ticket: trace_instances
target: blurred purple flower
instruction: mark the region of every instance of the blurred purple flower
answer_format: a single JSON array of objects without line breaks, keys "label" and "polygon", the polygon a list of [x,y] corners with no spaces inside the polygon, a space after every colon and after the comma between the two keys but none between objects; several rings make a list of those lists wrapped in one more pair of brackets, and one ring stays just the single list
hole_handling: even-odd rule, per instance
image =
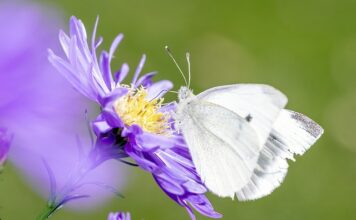
[{"label": "blurred purple flower", "polygon": [[115,213],[110,213],[108,216],[107,220],[131,220],[131,217],[129,212],[117,212]]},{"label": "blurred purple flower", "polygon": [[172,120],[170,114],[175,108],[175,104],[162,105],[163,99],[160,98],[173,86],[170,81],[164,80],[154,83],[151,78],[157,73],[152,72],[139,77],[146,58],[144,54],[136,70],[130,85],[121,84],[130,70],[126,63],[113,75],[110,68],[110,64],[116,49],[123,38],[122,34],[118,35],[111,45],[109,52],[103,51],[99,61],[96,56],[96,51],[103,39],[95,40],[97,21],[95,25],[90,47],[88,46],[86,30],[82,22],[73,16],[70,21],[70,36],[60,30],[59,39],[66,56],[65,60],[50,51],[49,60],[73,86],[79,92],[100,105],[102,111],[93,123],[93,129],[99,141],[108,140],[114,144],[106,150],[110,152],[120,149],[136,162],[141,168],[153,174],[155,180],[166,194],[180,205],[186,208],[192,219],[195,219],[192,207],[204,215],[214,218],[221,218],[220,214],[216,212],[204,194],[207,190],[197,174],[187,147],[182,137],[171,128]]},{"label": "blurred purple flower", "polygon": [[[6,128],[14,135],[9,159],[23,173],[36,189],[44,196],[48,196],[48,173],[46,168],[43,164],[43,159],[47,162],[55,177],[58,189],[67,185],[70,173],[74,173],[73,169],[80,166],[79,161],[83,161],[90,149],[78,148],[77,137],[87,146],[90,139],[87,130],[87,124],[85,118],[85,110],[93,108],[78,93],[74,91],[67,81],[57,74],[47,59],[47,48],[54,47],[57,43],[55,39],[56,33],[60,24],[53,10],[26,2],[22,3],[7,3],[1,2],[0,7],[0,125]],[[121,177],[122,171],[117,163],[107,162],[85,176],[85,182],[94,182],[98,180],[106,184],[114,186],[123,185],[123,181]],[[87,185],[80,188],[80,194],[91,195],[94,199],[83,200],[76,206],[81,208],[101,204],[111,194],[91,185]]]},{"label": "blurred purple flower", "polygon": [[11,136],[4,128],[0,128],[0,169],[1,167],[5,161],[7,157],[8,152],[9,150],[12,137]]}]

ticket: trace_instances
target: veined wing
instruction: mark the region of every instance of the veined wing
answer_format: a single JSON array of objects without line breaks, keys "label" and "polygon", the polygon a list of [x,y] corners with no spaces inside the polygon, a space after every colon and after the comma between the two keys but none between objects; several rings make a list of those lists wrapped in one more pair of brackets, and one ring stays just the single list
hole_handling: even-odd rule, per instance
[{"label": "veined wing", "polygon": [[194,100],[185,106],[182,112],[185,116],[180,126],[192,156],[193,161],[198,173],[209,190],[221,197],[234,197],[239,190],[248,183],[256,166],[260,150],[260,143],[256,133],[244,117],[243,118],[234,112],[213,103],[205,102]]},{"label": "veined wing", "polygon": [[287,103],[287,99],[285,95],[271,86],[260,84],[236,84],[234,85],[230,85],[212,88],[197,95],[197,99],[213,103],[221,106],[234,112],[240,116],[249,120],[252,128],[256,131],[261,145],[260,148],[261,150],[271,131],[273,123],[277,118],[281,110]]},{"label": "veined wing", "polygon": [[272,131],[264,147],[258,160],[258,164],[251,178],[250,182],[237,193],[238,199],[242,201],[257,199],[269,194],[282,183],[287,172],[288,166],[287,159],[291,159],[294,160],[293,156],[296,154],[301,155],[313,145],[322,134],[323,130],[318,124],[300,113],[288,110],[282,110],[276,122],[274,123]]}]

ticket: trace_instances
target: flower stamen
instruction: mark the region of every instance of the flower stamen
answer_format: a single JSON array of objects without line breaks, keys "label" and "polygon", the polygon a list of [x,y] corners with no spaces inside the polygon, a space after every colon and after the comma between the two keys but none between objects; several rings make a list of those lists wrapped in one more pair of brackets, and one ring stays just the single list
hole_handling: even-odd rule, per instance
[{"label": "flower stamen", "polygon": [[156,134],[160,134],[165,135],[169,134],[170,128],[168,121],[169,115],[159,111],[162,105],[163,99],[158,99],[148,100],[147,97],[148,94],[146,89],[142,87],[138,89],[132,89],[124,96],[119,98],[116,102],[114,106],[116,112],[124,123],[128,126],[135,124],[140,126],[144,131]]}]

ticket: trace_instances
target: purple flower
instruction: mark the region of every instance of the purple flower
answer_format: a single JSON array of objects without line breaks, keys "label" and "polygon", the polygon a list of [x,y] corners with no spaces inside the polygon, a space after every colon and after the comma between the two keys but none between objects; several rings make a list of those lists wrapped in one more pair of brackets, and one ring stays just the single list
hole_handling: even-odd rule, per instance
[{"label": "purple flower", "polygon": [[99,141],[108,141],[115,143],[106,151],[111,152],[120,149],[143,169],[153,174],[154,179],[168,196],[180,205],[186,208],[192,219],[195,219],[192,208],[204,215],[214,218],[221,218],[220,214],[216,212],[204,194],[207,190],[197,174],[187,147],[181,135],[177,134],[171,125],[172,121],[171,112],[176,108],[174,104],[163,104],[162,96],[173,87],[171,81],[164,80],[153,83],[152,78],[156,73],[152,72],[139,77],[146,59],[144,55],[135,71],[131,84],[127,85],[122,83],[129,71],[128,65],[124,63],[119,70],[112,74],[110,64],[116,49],[123,38],[122,34],[118,35],[111,46],[109,52],[103,51],[99,60],[96,57],[96,50],[103,39],[95,40],[95,34],[98,21],[96,22],[91,41],[91,47],[87,43],[86,31],[82,22],[73,16],[70,21],[70,33],[68,37],[62,30],[58,36],[65,54],[65,60],[50,51],[49,59],[52,63],[73,86],[79,92],[100,105],[102,111],[93,122],[93,129]]},{"label": "purple flower", "polygon": [[172,134],[169,138],[165,137],[158,137],[142,131],[139,126],[134,125],[129,128],[124,130],[123,135],[127,135],[128,140],[129,140],[125,147],[126,152],[135,160],[142,169],[152,173],[154,178],[163,191],[172,199],[182,206],[186,208],[192,219],[195,219],[192,207],[202,214],[214,218],[218,218],[222,217],[220,213],[215,212],[211,204],[204,194],[205,194],[207,190],[197,173],[194,166],[188,149],[182,137],[181,136]]},{"label": "purple flower", "polygon": [[5,129],[1,128],[0,129],[0,169],[1,167],[5,161],[7,157],[8,152],[9,150],[12,137],[8,133]]},{"label": "purple flower", "polygon": [[[47,48],[57,46],[56,33],[60,25],[54,11],[48,8],[43,8],[37,5],[28,3],[2,3],[0,5],[0,116],[0,126],[6,128],[13,136],[9,157],[9,161],[14,164],[41,195],[48,197],[48,173],[43,163],[44,159],[55,175],[57,188],[60,189],[68,183],[68,174],[76,172],[73,168],[78,167],[78,161],[84,161],[91,149],[78,147],[77,139],[83,142],[82,146],[90,146],[85,117],[85,110],[93,109],[84,98],[75,92],[67,81],[57,74],[47,58]],[[115,187],[123,185],[122,170],[117,163],[107,162],[86,175],[85,182],[97,182],[98,178],[102,182]],[[79,193],[83,195],[91,195],[92,199],[81,200],[71,206],[77,208],[87,208],[100,204],[112,194],[107,193],[93,185],[86,185],[81,188]]]},{"label": "purple flower", "polygon": [[123,213],[125,212],[117,212],[115,213],[110,213],[108,216],[107,220],[131,220],[131,217],[129,212]]}]

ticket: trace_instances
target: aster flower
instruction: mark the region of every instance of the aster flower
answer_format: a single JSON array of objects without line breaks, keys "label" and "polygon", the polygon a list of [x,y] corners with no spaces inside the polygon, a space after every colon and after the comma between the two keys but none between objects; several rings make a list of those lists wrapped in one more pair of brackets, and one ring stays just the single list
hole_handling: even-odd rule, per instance
[{"label": "aster flower", "polygon": [[[90,138],[87,132],[87,122],[84,118],[85,109],[90,112],[93,107],[89,105],[87,100],[73,90],[66,80],[60,76],[48,61],[47,56],[47,48],[56,46],[56,33],[60,23],[55,11],[27,2],[15,2],[6,1],[0,3],[0,122],[0,126],[6,128],[13,136],[11,144],[11,151],[7,160],[15,166],[36,191],[46,198],[50,192],[48,188],[48,172],[42,161],[45,160],[50,168],[55,179],[57,190],[61,189],[68,183],[68,173],[76,173],[73,169],[80,166],[79,161],[84,161],[90,151],[89,146]],[[118,188],[124,185],[124,181],[120,176],[123,172],[123,168],[116,163],[108,162],[101,164],[86,174],[85,182],[95,182],[99,179],[103,183]],[[112,196],[112,193],[106,192],[94,185],[87,184],[76,191],[79,195],[92,195],[92,198],[80,200],[74,204],[70,203],[68,206],[73,209],[87,209],[99,205]],[[81,140],[83,146],[79,151],[77,139]],[[91,158],[91,164],[98,163],[98,158]],[[0,204],[6,208],[6,204]]]},{"label": "aster flower", "polygon": [[9,150],[12,137],[11,134],[10,136],[6,130],[7,129],[0,128],[0,170],[1,168],[1,167],[4,163],[7,157],[8,152]]},{"label": "aster flower", "polygon": [[111,46],[109,52],[103,51],[98,62],[96,51],[102,41],[101,37],[97,42],[95,38],[98,19],[95,25],[90,47],[88,46],[86,30],[82,22],[73,16],[70,21],[70,36],[61,31],[59,37],[65,56],[64,60],[50,51],[49,60],[72,85],[75,89],[90,99],[98,103],[103,110],[93,122],[92,126],[98,140],[115,139],[114,144],[106,150],[111,151],[121,149],[125,154],[136,162],[139,167],[151,173],[158,184],[167,195],[181,206],[185,207],[192,219],[195,219],[193,209],[208,217],[217,218],[222,216],[216,212],[204,194],[208,191],[197,174],[187,147],[182,137],[171,128],[172,121],[170,113],[175,107],[174,103],[163,105],[162,96],[173,87],[171,81],[164,80],[153,83],[152,78],[156,73],[152,72],[139,77],[146,59],[144,55],[135,71],[131,84],[127,85],[122,83],[129,71],[129,66],[124,63],[120,69],[112,75],[110,64],[116,49],[123,38],[122,33],[116,37]]},{"label": "aster flower", "polygon": [[107,220],[131,220],[131,217],[129,212],[117,212],[115,213],[110,213],[108,216]]}]

